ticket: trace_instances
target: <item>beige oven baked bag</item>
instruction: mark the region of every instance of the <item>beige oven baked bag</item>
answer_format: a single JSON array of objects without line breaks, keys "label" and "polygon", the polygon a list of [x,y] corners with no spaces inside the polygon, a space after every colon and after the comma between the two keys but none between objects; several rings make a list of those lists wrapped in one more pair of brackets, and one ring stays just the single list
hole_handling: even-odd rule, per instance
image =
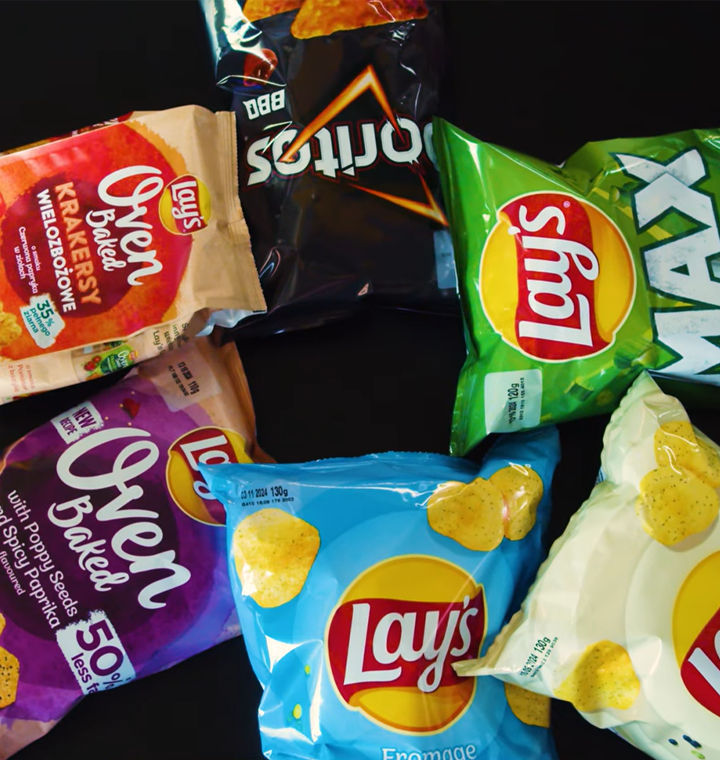
[{"label": "beige oven baked bag", "polygon": [[265,307],[237,191],[237,153],[234,114],[214,113],[195,105],[158,112],[139,113],[0,156],[0,398],[4,401],[102,376],[173,348],[211,326],[221,314],[236,321]]}]

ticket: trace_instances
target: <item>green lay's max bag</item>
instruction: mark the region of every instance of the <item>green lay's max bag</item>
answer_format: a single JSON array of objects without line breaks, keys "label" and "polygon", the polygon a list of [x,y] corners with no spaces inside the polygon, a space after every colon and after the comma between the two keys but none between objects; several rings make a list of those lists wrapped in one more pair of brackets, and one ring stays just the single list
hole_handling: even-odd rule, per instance
[{"label": "green lay's max bag", "polygon": [[720,361],[720,248],[715,193],[720,184],[720,130],[696,130],[648,139],[620,139],[586,144],[560,167],[480,141],[441,120],[436,120],[434,133],[444,195],[451,223],[469,354],[460,376],[453,420],[451,452],[462,456],[490,433],[512,431],[612,411],[627,388],[644,368],[672,381],[718,385]]}]

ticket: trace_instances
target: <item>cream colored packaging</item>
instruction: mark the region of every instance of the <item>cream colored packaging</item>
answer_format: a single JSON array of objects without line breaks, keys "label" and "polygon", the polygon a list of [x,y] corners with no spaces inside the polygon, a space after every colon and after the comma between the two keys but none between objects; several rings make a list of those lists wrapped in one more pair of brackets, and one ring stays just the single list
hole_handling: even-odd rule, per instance
[{"label": "cream colored packaging", "polygon": [[481,660],[457,663],[456,670],[463,675],[492,675],[540,694],[568,699],[596,726],[611,729],[653,757],[663,760],[720,759],[720,530],[717,513],[720,458],[717,446],[692,427],[680,402],[662,392],[648,374],[640,375],[613,416],[605,434],[600,482],[553,547],[524,603]]},{"label": "cream colored packaging", "polygon": [[237,192],[237,153],[234,115],[189,106],[158,112],[138,114],[0,156],[0,397],[3,401],[97,377],[151,357],[210,329],[214,323],[229,324],[266,309]]}]

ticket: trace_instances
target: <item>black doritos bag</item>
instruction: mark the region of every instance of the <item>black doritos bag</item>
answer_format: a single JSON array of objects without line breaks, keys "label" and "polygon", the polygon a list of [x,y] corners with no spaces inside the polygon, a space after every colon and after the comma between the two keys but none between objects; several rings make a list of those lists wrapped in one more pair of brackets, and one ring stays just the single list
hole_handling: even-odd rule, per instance
[{"label": "black doritos bag", "polygon": [[231,90],[240,132],[240,192],[269,314],[244,320],[234,337],[285,331],[318,324],[356,312],[364,304],[451,313],[458,311],[452,250],[434,162],[431,119],[437,107],[442,55],[442,32],[438,5],[417,0],[303,0],[202,0],[214,48],[219,85]]}]

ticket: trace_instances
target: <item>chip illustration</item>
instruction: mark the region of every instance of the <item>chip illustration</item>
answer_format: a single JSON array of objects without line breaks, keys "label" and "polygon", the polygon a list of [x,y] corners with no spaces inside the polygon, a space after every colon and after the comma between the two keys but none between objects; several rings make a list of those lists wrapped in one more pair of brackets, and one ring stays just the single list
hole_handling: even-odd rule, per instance
[{"label": "chip illustration", "polygon": [[705,442],[701,442],[696,435],[690,422],[685,420],[677,420],[662,424],[655,433],[654,440],[656,462],[661,466],[672,465],[676,464],[692,472],[713,488],[720,486],[720,458],[715,450]]},{"label": "chip illustration", "polygon": [[504,535],[503,520],[503,511],[504,503],[502,493],[494,484],[482,478],[478,478],[461,488],[456,483],[444,484],[428,499],[427,516],[431,528],[437,532],[454,540],[466,548],[477,551],[489,551],[497,547],[502,541]]},{"label": "chip illustration", "polygon": [[636,502],[636,512],[641,519],[645,530],[653,539],[667,546],[672,546],[687,538],[708,528],[717,517],[720,504],[716,491],[689,470],[676,464],[672,466],[662,466],[653,470],[644,476],[640,483],[640,495]]},{"label": "chip illustration", "polygon": [[621,646],[607,639],[588,646],[584,651],[572,671],[554,692],[556,697],[571,702],[580,712],[590,712],[606,708],[625,710],[631,707],[640,693],[640,683],[635,672],[628,652]]},{"label": "chip illustration", "polygon": [[538,726],[546,728],[550,728],[551,701],[549,697],[532,692],[510,683],[504,683],[505,695],[511,710],[515,716],[525,724]]},{"label": "chip illustration", "polygon": [[243,8],[243,13],[248,20],[252,22],[282,13],[300,8],[302,4],[303,0],[247,0]]},{"label": "chip illustration", "polygon": [[535,524],[536,520],[537,507],[542,498],[544,490],[542,481],[538,475],[529,467],[517,464],[513,464],[499,470],[490,477],[489,481],[501,491],[505,504],[504,517],[504,536],[511,540],[520,540],[528,534]]},{"label": "chip illustration", "polygon": [[5,617],[0,613],[0,633],[1,635],[5,627],[6,621]]},{"label": "chip illustration", "polygon": [[19,680],[19,661],[15,656],[0,646],[0,708],[4,708],[9,706],[15,702]]},{"label": "chip illustration", "polygon": [[381,3],[370,0],[355,0],[351,2],[344,0],[305,0],[293,23],[291,31],[294,36],[301,39],[330,35],[335,32],[424,18],[428,12],[426,4],[421,0],[385,0]]},{"label": "chip illustration", "polygon": [[233,535],[233,555],[237,572],[242,585],[243,593],[251,597],[262,607],[276,607],[286,603],[298,595],[303,588],[320,546],[320,539],[317,529],[305,521],[279,509],[269,508],[250,515],[238,524]]}]

